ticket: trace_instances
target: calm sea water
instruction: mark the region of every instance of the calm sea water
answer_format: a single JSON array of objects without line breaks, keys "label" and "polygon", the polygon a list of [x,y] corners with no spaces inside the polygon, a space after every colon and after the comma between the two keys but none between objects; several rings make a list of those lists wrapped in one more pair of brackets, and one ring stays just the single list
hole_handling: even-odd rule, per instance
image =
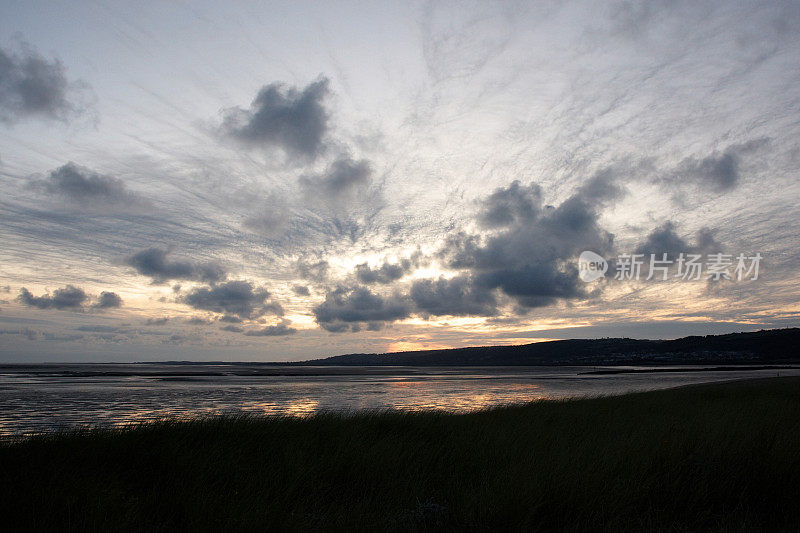
[{"label": "calm sea water", "polygon": [[495,405],[543,399],[618,394],[632,391],[668,388],[687,384],[777,375],[800,375],[800,370],[715,370],[606,375],[586,374],[600,367],[486,367],[434,368],[390,367],[293,367],[250,364],[82,364],[78,365],[0,365],[0,435],[17,435],[87,425],[120,425],[169,417],[182,418],[231,413],[306,415],[320,410],[345,411],[368,409],[435,409],[463,412]]}]

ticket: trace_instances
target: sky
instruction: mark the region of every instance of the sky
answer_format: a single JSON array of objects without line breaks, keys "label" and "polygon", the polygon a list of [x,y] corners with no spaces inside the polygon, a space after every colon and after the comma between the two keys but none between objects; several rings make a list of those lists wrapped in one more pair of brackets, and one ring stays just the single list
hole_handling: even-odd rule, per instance
[{"label": "sky", "polygon": [[[800,237],[800,2],[189,2],[50,2],[6,0],[0,6],[0,361],[297,360],[341,354],[536,342],[550,339],[611,337],[670,338],[800,325]],[[605,261],[605,276],[584,282],[584,250]],[[683,261],[693,256],[701,271],[687,277]]]}]

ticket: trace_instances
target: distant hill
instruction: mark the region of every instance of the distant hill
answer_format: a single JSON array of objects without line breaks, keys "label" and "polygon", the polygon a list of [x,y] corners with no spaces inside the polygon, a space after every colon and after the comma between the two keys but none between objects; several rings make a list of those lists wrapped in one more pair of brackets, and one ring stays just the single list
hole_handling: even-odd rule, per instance
[{"label": "distant hill", "polygon": [[582,339],[551,341],[512,346],[491,346],[375,354],[351,354],[294,363],[300,365],[378,366],[385,365],[414,366],[518,366],[680,364],[775,364],[800,363],[800,328],[790,328],[721,335],[691,336],[673,340],[639,340],[626,338]]}]

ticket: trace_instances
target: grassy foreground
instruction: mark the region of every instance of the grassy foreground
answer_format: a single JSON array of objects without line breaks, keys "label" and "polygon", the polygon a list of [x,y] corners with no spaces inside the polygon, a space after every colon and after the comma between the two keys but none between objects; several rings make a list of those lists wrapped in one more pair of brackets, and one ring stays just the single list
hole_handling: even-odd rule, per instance
[{"label": "grassy foreground", "polygon": [[83,530],[312,530],[316,529],[399,530],[724,530],[799,530],[800,519],[800,378],[774,378],[585,400],[540,402],[467,414],[405,413],[326,414],[303,419],[275,418],[220,418],[190,422],[165,422],[123,430],[103,430],[39,437],[0,446],[0,509],[4,522],[36,529]]}]

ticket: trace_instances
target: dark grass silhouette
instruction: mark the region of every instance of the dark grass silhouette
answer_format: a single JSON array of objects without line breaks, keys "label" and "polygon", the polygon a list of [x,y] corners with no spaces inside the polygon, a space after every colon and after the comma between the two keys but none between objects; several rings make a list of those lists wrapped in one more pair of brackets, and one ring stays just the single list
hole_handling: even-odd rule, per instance
[{"label": "dark grass silhouette", "polygon": [[276,530],[352,529],[359,530],[566,530],[573,531],[798,530],[800,519],[800,378],[774,378],[581,400],[537,402],[462,415],[388,412],[346,415],[324,414],[306,418],[217,418],[187,422],[168,421],[121,430],[97,430],[42,436],[0,445],[0,506],[4,522],[30,528],[68,530],[134,530],[163,531],[179,529]]}]

